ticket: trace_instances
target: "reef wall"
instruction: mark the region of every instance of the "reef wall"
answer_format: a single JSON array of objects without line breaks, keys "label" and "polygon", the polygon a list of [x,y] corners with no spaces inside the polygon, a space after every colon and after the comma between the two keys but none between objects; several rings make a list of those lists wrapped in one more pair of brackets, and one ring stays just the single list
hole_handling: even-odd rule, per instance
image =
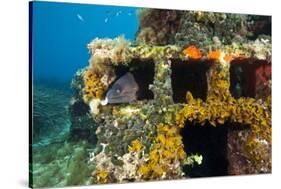
[{"label": "reef wall", "polygon": [[220,48],[225,45],[229,45],[233,43],[244,43],[250,40],[255,40],[260,37],[271,39],[271,16],[261,16],[240,14],[220,13],[197,11],[163,10],[165,9],[141,9],[139,12],[139,29],[136,35],[136,40],[138,44],[164,45],[173,44],[183,48],[191,45],[195,45],[203,51],[207,53],[210,48]]},{"label": "reef wall", "polygon": [[[88,67],[78,71],[73,81],[73,87],[76,91],[70,107],[72,111],[72,135],[79,140],[80,136],[96,144],[95,150],[91,154],[90,163],[95,165],[92,175],[94,183],[130,182],[135,181],[173,179],[197,176],[214,176],[226,174],[238,174],[271,173],[271,41],[266,37],[258,37],[254,40],[245,39],[238,42],[233,40],[238,32],[243,32],[244,21],[251,18],[225,14],[159,10],[152,9],[141,13],[140,29],[136,40],[138,44],[134,46],[128,41],[122,37],[111,39],[95,39],[88,46],[91,56]],[[143,96],[130,103],[110,104],[104,104],[105,94],[115,81],[127,72],[132,73],[141,89]],[[200,136],[201,130],[204,135],[210,134],[210,148],[215,150],[205,154],[201,153],[209,147],[196,144],[203,141],[189,140],[190,132],[194,132],[194,136]],[[199,27],[200,32],[205,35],[190,39],[189,30],[193,30],[197,22],[206,25],[206,29]],[[224,167],[215,172],[215,164],[221,163],[210,159],[214,154],[226,162]],[[199,170],[197,175],[190,167],[203,166],[209,163],[209,171],[206,167]],[[163,23],[152,24],[160,13]],[[163,36],[153,36],[158,32],[154,31],[157,25],[162,32]],[[230,28],[230,38],[223,33],[226,28]],[[214,45],[215,37],[219,35],[219,46]],[[185,130],[190,127],[198,127],[197,130]],[[211,46],[207,44],[210,39],[214,40]],[[193,23],[193,27],[186,27],[189,22]],[[225,145],[217,145],[218,141],[222,141]],[[179,36],[178,31],[184,36],[184,40]],[[206,171],[210,174],[200,174]],[[237,18],[236,22],[230,21]]]}]

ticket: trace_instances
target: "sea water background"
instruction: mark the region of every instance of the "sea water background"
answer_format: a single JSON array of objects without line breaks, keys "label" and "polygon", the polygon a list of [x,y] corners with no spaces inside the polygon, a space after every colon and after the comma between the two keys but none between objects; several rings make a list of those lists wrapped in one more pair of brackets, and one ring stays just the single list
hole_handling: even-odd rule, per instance
[{"label": "sea water background", "polygon": [[90,55],[87,48],[87,44],[96,37],[103,38],[113,38],[123,34],[127,40],[128,39],[133,40],[138,27],[137,8],[113,6],[108,6],[85,4],[59,3],[42,2],[33,2],[33,13],[32,30],[33,34],[32,38],[33,64],[33,78],[35,82],[46,82],[56,84],[69,84],[75,72],[80,68],[87,66]]},{"label": "sea water background", "polygon": [[32,2],[32,22],[30,22],[32,29],[32,58],[30,62],[32,65],[33,87],[33,144],[47,144],[55,138],[61,137],[59,134],[63,135],[69,130],[70,126],[69,116],[67,111],[67,107],[71,98],[71,91],[70,87],[71,81],[76,71],[87,66],[90,55],[86,45],[96,38],[113,38],[122,35],[129,40],[133,40],[138,27],[137,8],[129,7],[109,6],[86,4],[60,3],[46,2]]}]

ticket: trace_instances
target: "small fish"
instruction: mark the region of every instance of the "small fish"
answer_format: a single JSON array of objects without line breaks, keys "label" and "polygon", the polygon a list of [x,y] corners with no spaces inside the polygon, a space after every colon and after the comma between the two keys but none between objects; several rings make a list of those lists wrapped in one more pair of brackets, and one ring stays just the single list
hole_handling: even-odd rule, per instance
[{"label": "small fish", "polygon": [[105,18],[104,22],[107,23],[108,22],[108,18]]},{"label": "small fish", "polygon": [[118,11],[116,14],[116,16],[119,16],[122,12],[123,11]]},{"label": "small fish", "polygon": [[84,22],[84,18],[79,14],[77,14],[78,19],[83,22]]},{"label": "small fish", "polygon": [[107,92],[104,100],[102,102],[101,100],[101,105],[105,105],[109,103],[111,104],[124,103],[129,103],[133,101],[137,100],[137,94],[136,94],[139,89],[139,87],[135,80],[134,76],[129,72],[128,72],[117,80]]}]

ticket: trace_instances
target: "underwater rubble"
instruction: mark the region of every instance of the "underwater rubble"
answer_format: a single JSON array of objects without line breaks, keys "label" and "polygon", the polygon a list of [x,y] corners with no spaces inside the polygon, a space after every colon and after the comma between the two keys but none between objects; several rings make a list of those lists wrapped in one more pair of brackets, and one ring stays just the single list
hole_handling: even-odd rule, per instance
[{"label": "underwater rubble", "polygon": [[[90,158],[88,165],[94,166],[91,175],[93,183],[116,183],[151,180],[179,179],[193,177],[271,173],[271,35],[266,28],[271,27],[263,22],[272,22],[266,17],[259,17],[244,15],[217,13],[208,13],[196,11],[175,11],[151,9],[142,9],[139,15],[140,23],[139,31],[136,35],[136,44],[132,44],[121,36],[114,39],[95,39],[87,45],[91,56],[88,67],[78,70],[71,84],[75,92],[70,103],[71,127],[71,136],[76,140],[86,140],[90,143],[95,145],[95,149],[90,152]],[[131,102],[109,103],[105,98],[117,80],[123,77],[128,72],[132,74],[140,90],[136,95],[136,100]],[[114,92],[126,97],[127,93],[122,94],[122,87]]]}]

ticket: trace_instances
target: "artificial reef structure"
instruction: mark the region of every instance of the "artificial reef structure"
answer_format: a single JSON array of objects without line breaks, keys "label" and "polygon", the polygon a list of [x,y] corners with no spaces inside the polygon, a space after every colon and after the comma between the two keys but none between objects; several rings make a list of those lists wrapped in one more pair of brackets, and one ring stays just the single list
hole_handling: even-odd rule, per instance
[{"label": "artificial reef structure", "polygon": [[[95,166],[92,175],[93,183],[116,183],[151,180],[178,179],[189,177],[194,177],[270,173],[271,168],[271,38],[267,30],[269,18],[265,17],[216,13],[208,13],[196,11],[175,11],[151,9],[142,9],[139,16],[140,22],[140,27],[133,44],[122,37],[111,39],[95,39],[87,45],[91,55],[89,66],[77,71],[72,83],[74,94],[69,107],[71,118],[71,139],[76,140],[87,140],[95,145],[95,150],[91,151],[89,163]],[[138,86],[138,90],[135,101],[121,103],[104,103],[105,96],[117,80],[128,73],[132,74]]]}]

